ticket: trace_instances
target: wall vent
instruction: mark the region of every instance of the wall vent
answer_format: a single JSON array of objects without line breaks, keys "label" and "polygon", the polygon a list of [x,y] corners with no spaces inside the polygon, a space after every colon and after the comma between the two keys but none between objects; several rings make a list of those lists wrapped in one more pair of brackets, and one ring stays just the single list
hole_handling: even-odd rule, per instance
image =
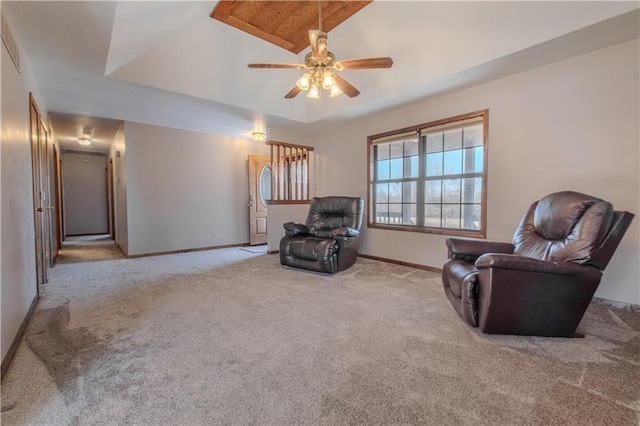
[{"label": "wall vent", "polygon": [[18,72],[20,72],[20,57],[19,50],[5,16],[2,12],[1,17],[0,31],[2,40],[8,51]]}]

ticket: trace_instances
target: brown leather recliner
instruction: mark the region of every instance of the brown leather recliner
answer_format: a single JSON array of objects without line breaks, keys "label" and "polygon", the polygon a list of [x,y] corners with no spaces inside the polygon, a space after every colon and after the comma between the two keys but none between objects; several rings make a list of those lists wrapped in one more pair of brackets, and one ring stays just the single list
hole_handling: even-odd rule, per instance
[{"label": "brown leather recliner", "polygon": [[280,242],[280,261],[282,265],[331,274],[347,269],[355,263],[360,241],[360,229],[362,221],[364,203],[362,198],[354,197],[335,197],[313,198],[310,203],[308,215],[305,224],[297,222],[288,222],[284,224],[285,235]]},{"label": "brown leather recliner", "polygon": [[442,279],[446,295],[461,318],[469,325],[480,328],[484,333],[568,337],[573,336],[601,280],[602,272],[609,262],[634,216],[632,213],[615,211],[610,203],[594,197],[576,192],[566,191],[551,194],[532,204],[520,223],[514,235],[513,244],[493,242],[466,238],[447,238],[448,260],[444,265]]}]

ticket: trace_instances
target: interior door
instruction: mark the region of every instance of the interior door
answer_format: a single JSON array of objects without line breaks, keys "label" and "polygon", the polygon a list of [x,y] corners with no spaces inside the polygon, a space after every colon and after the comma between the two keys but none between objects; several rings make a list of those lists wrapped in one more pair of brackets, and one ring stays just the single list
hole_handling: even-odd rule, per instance
[{"label": "interior door", "polygon": [[44,223],[46,208],[42,186],[41,145],[41,132],[40,115],[34,99],[30,96],[30,134],[32,165],[33,200],[34,212],[35,244],[37,294],[39,294],[40,285],[44,284],[47,280],[47,263],[44,232]]},{"label": "interior door", "polygon": [[249,168],[249,217],[250,239],[250,245],[261,245],[267,243],[267,202],[271,197],[271,162],[270,157],[262,156],[254,156],[250,155],[248,158]]},{"label": "interior door", "polygon": [[113,158],[110,158],[108,165],[108,174],[107,189],[108,193],[109,223],[109,232],[111,239],[115,240],[115,199],[113,183],[114,181],[114,171]]},{"label": "interior door", "polygon": [[54,208],[52,202],[50,186],[49,155],[49,135],[48,128],[40,115],[39,126],[39,169],[41,186],[43,215],[43,223],[42,232],[44,251],[44,259],[46,267],[44,269],[44,283],[48,282],[48,268],[53,266],[53,244],[51,228],[52,226],[52,212]]},{"label": "interior door", "polygon": [[61,217],[62,211],[60,183],[61,182],[60,175],[60,160],[57,148],[54,144],[53,149],[53,165],[54,171],[53,178],[55,203],[54,218],[55,218],[54,227],[56,230],[56,243],[52,255],[54,262],[62,245],[62,238]]}]

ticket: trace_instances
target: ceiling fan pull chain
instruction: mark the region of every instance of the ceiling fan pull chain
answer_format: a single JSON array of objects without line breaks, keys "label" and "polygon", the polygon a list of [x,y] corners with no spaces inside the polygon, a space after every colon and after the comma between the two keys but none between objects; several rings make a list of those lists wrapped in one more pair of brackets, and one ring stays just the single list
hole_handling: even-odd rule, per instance
[{"label": "ceiling fan pull chain", "polygon": [[322,0],[318,1],[319,7],[319,31],[322,31],[322,12],[321,1]]}]

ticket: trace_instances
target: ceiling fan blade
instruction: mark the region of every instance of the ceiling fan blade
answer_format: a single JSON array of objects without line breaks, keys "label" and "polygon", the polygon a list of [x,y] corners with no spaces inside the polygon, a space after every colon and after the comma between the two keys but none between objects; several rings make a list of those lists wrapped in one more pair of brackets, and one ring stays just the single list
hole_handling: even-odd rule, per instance
[{"label": "ceiling fan blade", "polygon": [[296,97],[301,91],[301,89],[296,85],[283,97],[286,99],[291,99]]},{"label": "ceiling fan blade", "polygon": [[381,57],[379,58],[358,59],[352,60],[345,60],[339,61],[342,65],[344,69],[362,69],[385,68],[390,68],[393,64],[393,60],[389,57]]},{"label": "ceiling fan blade", "polygon": [[321,60],[325,60],[327,57],[328,47],[327,42],[328,34],[320,30],[309,30],[309,36],[310,44],[312,51],[312,56],[320,59]]},{"label": "ceiling fan blade", "polygon": [[361,93],[356,88],[338,74],[334,73],[333,78],[335,82],[338,86],[342,92],[351,98],[359,95]]},{"label": "ceiling fan blade", "polygon": [[304,68],[304,65],[298,64],[257,64],[251,63],[253,64],[247,64],[248,68],[284,68],[289,69],[291,68],[296,69],[300,69]]}]

